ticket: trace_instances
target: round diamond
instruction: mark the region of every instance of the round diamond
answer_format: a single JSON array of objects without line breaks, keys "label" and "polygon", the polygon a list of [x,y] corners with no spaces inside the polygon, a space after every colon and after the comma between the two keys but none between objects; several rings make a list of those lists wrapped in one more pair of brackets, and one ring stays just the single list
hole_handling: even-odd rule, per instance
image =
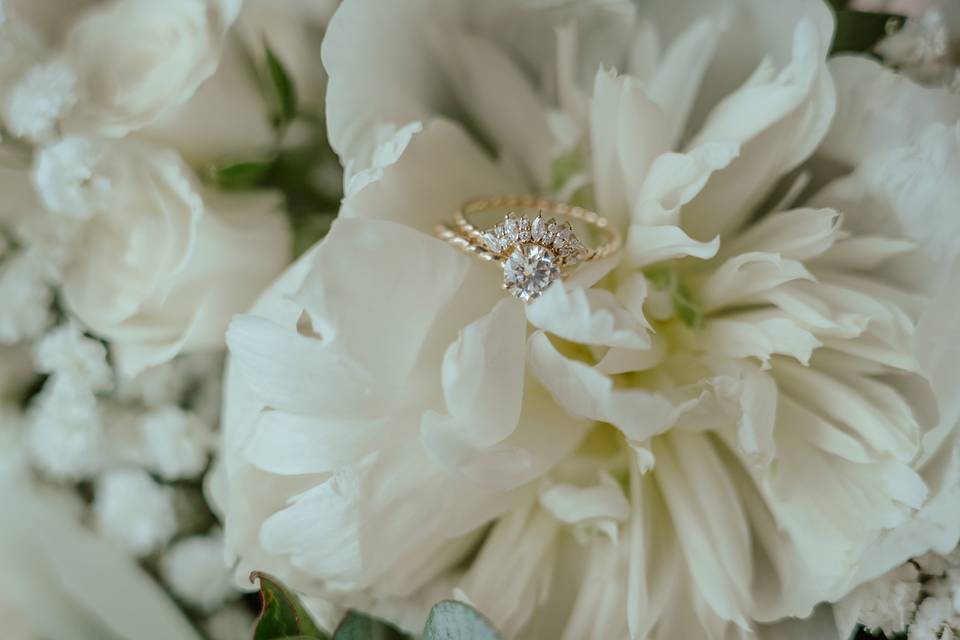
[{"label": "round diamond", "polygon": [[558,262],[554,254],[544,247],[537,244],[528,243],[517,246],[503,264],[504,280],[504,286],[515,296],[525,302],[532,300],[541,295],[552,282],[558,278],[560,271]]}]

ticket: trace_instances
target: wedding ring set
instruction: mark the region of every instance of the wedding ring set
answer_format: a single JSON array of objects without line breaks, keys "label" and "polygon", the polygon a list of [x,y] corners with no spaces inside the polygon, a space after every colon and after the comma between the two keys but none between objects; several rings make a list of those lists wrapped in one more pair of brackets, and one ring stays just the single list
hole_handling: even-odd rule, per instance
[{"label": "wedding ring set", "polygon": [[[500,263],[503,270],[503,287],[522,301],[529,302],[537,298],[555,281],[564,279],[577,265],[610,256],[620,248],[621,234],[609,225],[609,221],[593,211],[565,203],[532,196],[497,196],[473,199],[463,204],[454,214],[452,223],[439,225],[435,229],[435,235],[456,247],[483,260]],[[492,215],[499,211],[507,211],[500,221],[485,227],[480,226],[479,217]],[[582,238],[591,238],[586,244]]]}]

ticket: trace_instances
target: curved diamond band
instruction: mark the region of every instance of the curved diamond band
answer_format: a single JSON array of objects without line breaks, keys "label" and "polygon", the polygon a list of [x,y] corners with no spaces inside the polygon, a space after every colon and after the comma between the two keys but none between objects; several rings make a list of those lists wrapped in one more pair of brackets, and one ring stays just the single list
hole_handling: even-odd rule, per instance
[{"label": "curved diamond band", "polygon": [[[455,212],[452,224],[436,226],[434,234],[464,251],[485,260],[499,262],[504,270],[503,287],[525,303],[536,299],[555,281],[562,278],[574,267],[583,262],[604,258],[617,251],[621,243],[620,233],[609,226],[608,221],[597,213],[574,205],[533,196],[498,196],[473,199],[465,203]],[[499,210],[507,210],[505,217],[493,226],[483,228],[478,225],[474,218]],[[582,225],[584,234],[601,239],[596,246],[589,247],[578,236],[571,223]],[[517,210],[527,210],[536,214],[525,215]]]}]

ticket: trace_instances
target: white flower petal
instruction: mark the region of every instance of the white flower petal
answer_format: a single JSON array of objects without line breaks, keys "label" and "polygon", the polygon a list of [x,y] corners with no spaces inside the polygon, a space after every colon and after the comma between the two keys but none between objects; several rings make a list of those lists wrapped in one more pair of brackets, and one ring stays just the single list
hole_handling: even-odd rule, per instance
[{"label": "white flower petal", "polygon": [[609,375],[650,370],[662,362],[667,354],[668,342],[659,336],[652,336],[650,348],[643,350],[636,350],[617,348],[610,348],[597,364],[595,368],[598,372]]},{"label": "white flower petal", "polygon": [[591,523],[601,519],[618,523],[626,521],[630,512],[630,506],[621,487],[609,474],[600,473],[600,483],[589,486],[582,486],[565,483],[552,485],[540,494],[540,505],[561,522],[569,524]]},{"label": "white flower petal", "polygon": [[664,153],[654,161],[632,205],[631,221],[636,224],[655,225],[678,224],[680,209],[697,196],[714,173],[727,167],[739,155],[740,147],[737,143],[711,142],[699,146],[686,153]]},{"label": "white flower petal", "polygon": [[453,431],[466,442],[477,448],[489,447],[502,441],[516,428],[520,414],[523,391],[526,327],[522,303],[512,298],[504,298],[488,315],[464,328],[445,353],[442,368],[442,383],[448,416],[433,415],[429,421],[425,415],[424,430],[447,429]]},{"label": "white flower petal", "polygon": [[626,250],[628,263],[637,269],[662,261],[689,256],[701,259],[709,259],[717,253],[720,245],[719,236],[708,242],[701,242],[693,239],[677,226],[654,226],[632,225],[628,234]]},{"label": "white flower petal", "polygon": [[564,287],[551,287],[538,299],[526,307],[527,318],[535,327],[570,341],[585,344],[640,350],[649,348],[650,340],[647,334],[648,327],[620,305],[612,293],[601,289],[568,289]]},{"label": "white flower petal", "polygon": [[826,133],[835,108],[835,93],[824,59],[830,40],[811,20],[805,18],[796,25],[791,63],[775,74],[769,60],[765,60],[743,87],[729,96],[714,108],[702,129],[689,145],[693,147],[712,141],[736,142],[742,146],[741,155],[727,169],[713,176],[701,193],[683,211],[684,226],[695,237],[704,238],[735,229],[746,219],[779,178],[808,157]]},{"label": "white flower petal", "polygon": [[[398,384],[407,376],[431,330],[431,324],[463,283],[470,260],[441,241],[396,223],[343,218],[336,221],[313,260],[312,270],[295,298],[309,315],[315,331],[325,340],[343,348],[366,367],[373,377],[387,384]],[[390,319],[390,332],[382,331],[385,317]]]},{"label": "white flower petal", "polygon": [[[619,178],[624,186],[627,207],[637,199],[652,163],[670,148],[670,128],[665,109],[652,100],[648,90],[635,79],[628,76],[620,76],[613,81],[619,84],[619,97],[615,114],[600,112],[592,115],[592,131],[613,127],[620,170]],[[593,180],[607,182],[606,176],[601,176],[595,168]],[[611,115],[615,117],[611,120],[605,119]]]},{"label": "white flower petal", "polygon": [[[307,283],[292,296],[308,315],[310,333],[303,335],[297,331],[295,317],[285,326],[252,315],[236,319],[228,332],[227,341],[243,379],[272,407],[307,413],[315,411],[330,415],[360,410],[362,415],[369,415],[396,393],[413,366],[435,318],[462,284],[470,261],[443,243],[404,226],[389,222],[339,219],[317,252],[311,257]],[[391,317],[391,332],[381,332],[383,318]],[[287,353],[287,358],[277,358],[278,353]]]},{"label": "white flower petal", "polygon": [[726,358],[758,358],[764,366],[768,366],[771,357],[775,354],[788,355],[807,365],[814,350],[823,344],[812,333],[782,312],[770,311],[755,311],[708,320],[695,336],[696,344],[713,355]]},{"label": "white flower petal", "polygon": [[[510,511],[497,522],[486,539],[477,557],[461,581],[460,590],[475,607],[489,617],[499,631],[507,637],[516,637],[533,613],[539,601],[543,600],[552,587],[552,553],[560,524],[534,503]],[[509,572],[502,570],[510,566]]]},{"label": "white flower petal", "polygon": [[829,249],[812,261],[811,266],[815,268],[824,268],[837,271],[873,271],[892,259],[914,251],[918,247],[915,243],[908,240],[894,239],[881,236],[858,236],[837,240]]},{"label": "white flower petal", "polygon": [[570,415],[612,424],[622,431],[630,441],[643,441],[670,428],[682,413],[690,408],[696,401],[687,402],[676,405],[664,396],[639,389],[615,389],[611,379],[586,364],[567,359],[557,351],[545,334],[538,332],[529,339],[528,361],[534,373],[555,399]]},{"label": "white flower petal", "polygon": [[663,134],[671,148],[675,147],[685,127],[698,91],[715,50],[720,32],[719,20],[712,17],[704,17],[694,23],[670,43],[657,65],[649,84],[649,97],[666,112],[668,123]]},{"label": "white flower petal", "polygon": [[727,256],[754,251],[780,254],[784,258],[800,261],[810,260],[828,251],[844,234],[841,230],[841,216],[835,211],[828,209],[811,209],[803,208],[771,214],[763,218],[742,233],[723,245],[721,254]]},{"label": "white flower petal", "polygon": [[421,132],[413,134],[395,161],[383,166],[379,177],[346,199],[341,207],[340,216],[350,218],[360,217],[391,220],[417,228],[426,233],[432,233],[436,224],[449,222],[453,211],[467,199],[485,194],[523,193],[523,184],[512,175],[500,169],[460,128],[445,120],[434,120],[427,123]]},{"label": "white flower petal", "polygon": [[[501,157],[507,156],[519,161],[529,184],[541,189],[549,185],[551,135],[547,125],[546,106],[522,72],[505,53],[500,45],[484,38],[457,31],[444,30],[438,34],[435,45],[442,54],[436,57],[446,71],[447,81],[464,107],[466,114],[496,145]],[[509,98],[510,108],[503,111],[503,99]]]},{"label": "white flower petal", "polygon": [[[21,516],[5,522],[0,533],[0,555],[6,570],[0,578],[0,596],[28,619],[33,632],[49,637],[97,640],[107,637],[140,638],[147,640],[196,640],[199,636],[171,599],[134,561],[78,523],[60,503],[36,492],[19,481],[5,477],[0,490],[4,504]],[[100,579],[90,580],[93,570]]]},{"label": "white flower petal", "polygon": [[810,280],[814,279],[801,262],[783,258],[778,253],[750,252],[735,256],[727,260],[706,278],[699,290],[699,300],[707,310],[713,310],[743,302],[762,296],[767,292],[787,283],[797,280]]},{"label": "white flower petal", "polygon": [[[126,2],[97,6],[83,14],[67,33],[63,56],[76,70],[84,96],[67,122],[69,129],[120,137],[148,124],[186,102],[198,87],[214,73],[225,33],[239,12],[240,3],[235,0],[213,0],[209,2],[176,0],[162,5],[137,2]],[[111,37],[120,31],[127,36],[121,39]]]},{"label": "white flower petal", "polygon": [[615,226],[621,226],[628,216],[628,198],[618,151],[619,141],[615,128],[608,125],[617,121],[624,85],[624,79],[617,76],[613,70],[597,69],[590,106],[590,116],[591,148],[593,167],[594,187],[597,206],[612,222]]},{"label": "white flower petal", "polygon": [[907,146],[926,127],[933,123],[954,124],[960,117],[960,98],[945,88],[922,87],[905,75],[885,67],[875,60],[864,56],[840,55],[831,59],[828,65],[837,89],[837,112],[828,134],[816,154],[850,166],[856,166],[872,153]]},{"label": "white flower petal", "polygon": [[919,425],[910,411],[892,389],[874,382],[868,382],[867,377],[849,377],[844,380],[813,368],[808,368],[785,360],[779,361],[773,371],[782,394],[816,410],[818,414],[829,420],[843,430],[856,435],[875,451],[891,455],[901,461],[908,461],[914,458],[919,448]]},{"label": "white flower petal", "polygon": [[[693,579],[701,596],[719,617],[746,628],[751,578],[750,536],[747,519],[737,491],[724,463],[709,441],[698,435],[673,432],[667,437],[654,441],[653,452],[657,459],[657,476],[678,537],[688,559]],[[710,537],[702,535],[703,531],[711,531]]]},{"label": "white flower petal", "polygon": [[253,436],[245,447],[245,453],[250,462],[259,468],[280,475],[318,473],[327,472],[358,463],[368,455],[382,446],[384,441],[390,437],[391,425],[387,419],[362,422],[319,418],[278,410],[265,409],[257,420]]},{"label": "white flower petal", "polygon": [[374,376],[335,343],[297,334],[293,328],[251,314],[238,316],[233,320],[227,333],[227,342],[232,358],[232,368],[245,384],[254,397],[274,408],[308,415],[315,412],[337,416],[346,416],[369,403],[370,391],[374,384]]},{"label": "white flower petal", "polygon": [[526,324],[521,303],[513,298],[503,298],[491,313],[463,329],[455,342],[449,346],[444,356],[441,373],[447,414],[425,411],[421,423],[421,439],[428,454],[440,466],[448,469],[453,473],[462,472],[471,479],[505,488],[515,486],[517,476],[524,476],[531,468],[531,456],[519,447],[500,444],[517,429],[524,393],[524,371]]}]

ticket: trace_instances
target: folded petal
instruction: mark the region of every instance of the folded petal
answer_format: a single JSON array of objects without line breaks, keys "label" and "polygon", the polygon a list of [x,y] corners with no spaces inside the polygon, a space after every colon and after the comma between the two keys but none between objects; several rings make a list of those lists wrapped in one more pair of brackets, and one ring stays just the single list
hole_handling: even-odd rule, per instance
[{"label": "folded petal", "polygon": [[700,242],[687,235],[681,228],[674,226],[654,226],[632,225],[628,234],[626,250],[628,263],[632,266],[639,268],[662,261],[689,256],[701,259],[709,259],[717,253],[720,245],[719,237],[709,242]]},{"label": "folded petal", "polygon": [[516,179],[515,174],[504,171],[459,127],[447,120],[432,120],[426,124],[421,132],[412,135],[395,162],[383,167],[377,178],[344,201],[339,217],[358,217],[391,220],[431,233],[436,224],[449,222],[455,209],[467,199],[486,194],[525,193],[522,181]]},{"label": "folded petal", "polygon": [[694,237],[705,238],[735,229],[743,223],[772,188],[777,180],[798,165],[810,155],[826,133],[835,109],[835,92],[825,64],[825,53],[829,45],[829,36],[811,20],[803,19],[797,24],[793,37],[793,51],[790,63],[777,74],[769,59],[763,61],[747,82],[715,107],[690,146],[716,141],[735,142],[742,146],[740,157],[726,169],[713,176],[701,193],[682,212],[684,225]]},{"label": "folded petal", "polygon": [[527,317],[531,324],[544,331],[573,342],[584,344],[642,350],[650,347],[650,340],[647,334],[648,327],[620,305],[612,293],[601,289],[569,289],[555,286],[550,288],[538,299],[527,307]]},{"label": "folded petal", "polygon": [[529,340],[528,360],[534,373],[560,406],[573,416],[613,424],[631,441],[641,442],[670,428],[682,413],[690,408],[697,401],[691,401],[675,404],[662,395],[640,389],[615,389],[612,380],[588,365],[568,359],[559,353],[545,334],[537,332]]},{"label": "folded petal", "polygon": [[933,123],[954,124],[960,117],[960,97],[943,88],[921,86],[905,75],[884,66],[874,59],[863,56],[839,55],[831,59],[828,66],[837,90],[837,111],[829,132],[816,154],[852,168],[874,152],[906,146],[928,125]]}]

